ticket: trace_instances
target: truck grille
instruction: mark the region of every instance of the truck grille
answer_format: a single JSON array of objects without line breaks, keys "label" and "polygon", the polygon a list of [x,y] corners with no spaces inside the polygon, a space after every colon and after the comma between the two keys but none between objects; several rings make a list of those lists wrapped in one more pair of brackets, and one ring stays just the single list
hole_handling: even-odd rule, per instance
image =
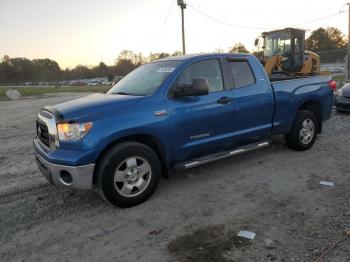
[{"label": "truck grille", "polygon": [[40,140],[42,143],[48,147],[50,147],[49,135],[48,128],[45,124],[38,121],[36,121],[37,132],[37,136]]}]

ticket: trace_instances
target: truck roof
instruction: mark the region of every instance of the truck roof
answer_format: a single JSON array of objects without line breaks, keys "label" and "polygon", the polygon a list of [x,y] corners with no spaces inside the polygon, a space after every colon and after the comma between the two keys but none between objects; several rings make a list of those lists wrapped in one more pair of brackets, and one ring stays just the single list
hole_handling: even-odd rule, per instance
[{"label": "truck roof", "polygon": [[227,56],[234,57],[247,57],[252,56],[252,54],[242,53],[210,53],[208,54],[192,54],[176,56],[171,56],[154,61],[154,62],[163,61],[182,61],[189,60],[197,58],[215,58],[224,56],[227,57]]}]

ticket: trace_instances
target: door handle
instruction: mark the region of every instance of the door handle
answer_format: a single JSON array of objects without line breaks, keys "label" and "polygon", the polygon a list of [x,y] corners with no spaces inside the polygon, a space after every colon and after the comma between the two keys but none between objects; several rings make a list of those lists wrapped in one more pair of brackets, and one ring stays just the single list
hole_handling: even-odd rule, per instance
[{"label": "door handle", "polygon": [[224,105],[228,104],[229,103],[233,100],[231,97],[224,96],[220,98],[217,100],[217,103]]}]

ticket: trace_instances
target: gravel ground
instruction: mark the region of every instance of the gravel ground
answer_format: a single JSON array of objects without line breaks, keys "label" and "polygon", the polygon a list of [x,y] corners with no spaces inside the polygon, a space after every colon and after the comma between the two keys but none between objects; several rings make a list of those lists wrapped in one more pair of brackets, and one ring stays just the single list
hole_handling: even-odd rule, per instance
[{"label": "gravel ground", "polygon": [[[0,261],[160,261],[202,261],[312,261],[328,246],[341,237],[345,230],[350,227],[350,146],[350,116],[334,113],[332,119],[325,123],[324,131],[310,151],[296,152],[288,149],[281,138],[275,138],[271,147],[220,161],[187,171],[174,174],[170,180],[162,179],[158,189],[150,200],[143,204],[129,209],[115,208],[105,203],[94,192],[59,190],[48,184],[36,168],[31,146],[35,130],[35,116],[40,107],[69,99],[75,94],[64,94],[53,97],[34,98],[15,101],[0,102]],[[346,239],[327,254],[325,261],[350,262],[350,239]],[[249,230],[256,233],[255,240],[246,240],[236,236],[239,230]],[[319,185],[321,180],[335,182],[333,187]]]}]

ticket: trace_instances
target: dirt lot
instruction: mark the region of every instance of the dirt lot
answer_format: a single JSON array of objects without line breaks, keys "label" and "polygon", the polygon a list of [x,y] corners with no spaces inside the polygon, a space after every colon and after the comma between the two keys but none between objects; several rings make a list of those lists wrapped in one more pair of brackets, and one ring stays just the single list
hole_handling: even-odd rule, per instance
[{"label": "dirt lot", "polygon": [[[305,152],[295,152],[286,148],[282,139],[276,138],[270,148],[206,165],[187,172],[177,173],[169,180],[163,179],[153,197],[144,204],[128,209],[114,208],[104,202],[94,192],[61,191],[48,184],[35,167],[30,141],[34,137],[36,113],[41,106],[69,99],[69,94],[52,97],[0,102],[0,261],[165,261],[224,261],[310,261],[319,255],[325,247],[341,237],[345,229],[350,227],[350,115],[335,114],[326,124],[323,132],[312,149]],[[350,262],[350,238],[327,254],[325,261]],[[250,230],[257,234],[253,242],[235,237],[239,230]],[[321,180],[334,181],[335,187],[319,186]]]}]

